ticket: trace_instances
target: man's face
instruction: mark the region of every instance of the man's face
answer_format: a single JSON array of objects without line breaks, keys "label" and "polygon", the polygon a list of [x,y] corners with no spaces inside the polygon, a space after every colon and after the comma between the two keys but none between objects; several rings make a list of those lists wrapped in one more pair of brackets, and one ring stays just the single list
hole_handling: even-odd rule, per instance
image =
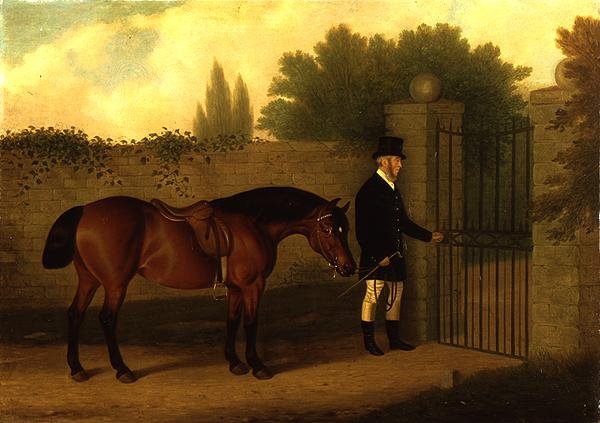
[{"label": "man's face", "polygon": [[382,169],[386,174],[390,180],[394,181],[397,179],[399,172],[402,167],[402,161],[401,157],[397,156],[387,156],[382,162]]}]

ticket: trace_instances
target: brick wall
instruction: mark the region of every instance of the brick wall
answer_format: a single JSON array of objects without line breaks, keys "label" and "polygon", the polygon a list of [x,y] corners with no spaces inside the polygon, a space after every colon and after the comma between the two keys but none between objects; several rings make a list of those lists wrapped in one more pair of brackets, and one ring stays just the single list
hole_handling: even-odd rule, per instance
[{"label": "brick wall", "polygon": [[600,243],[598,231],[587,234],[580,232],[579,237],[580,244],[578,253],[579,287],[580,299],[579,304],[579,321],[580,343],[582,348],[600,351],[600,256],[599,249]]},{"label": "brick wall", "polygon": [[[599,272],[598,233],[587,234],[579,233],[573,242],[561,242],[558,246],[546,236],[547,226],[542,222],[533,224],[533,240],[534,248],[532,258],[531,295],[530,303],[531,311],[531,352],[565,352],[593,346],[599,347],[598,332],[600,321],[598,314],[598,305],[600,301],[598,276]],[[570,93],[555,87],[532,91],[530,114],[532,122],[535,126],[533,143],[534,155],[533,182],[533,190],[535,198],[548,189],[544,182],[547,177],[561,171],[560,165],[551,161],[556,153],[567,148],[572,140],[570,131],[560,132],[546,128],[558,109],[570,98]]]},{"label": "brick wall", "polygon": [[[83,173],[74,174],[72,170],[59,168],[51,171],[50,179],[30,190],[25,197],[17,197],[16,180],[18,173],[15,169],[0,168],[0,300],[14,302],[69,303],[76,290],[76,276],[72,266],[58,270],[44,270],[41,264],[41,256],[48,230],[59,215],[70,207],[113,195],[128,195],[147,200],[156,197],[178,206],[186,205],[198,200],[222,197],[261,186],[292,186],[310,191],[327,199],[341,197],[340,205],[353,200],[357,189],[375,168],[368,154],[363,157],[338,157],[333,154],[334,143],[306,142],[276,142],[253,144],[241,151],[212,154],[210,165],[200,159],[181,166],[182,173],[190,178],[194,198],[179,198],[172,189],[155,189],[156,180],[151,176],[152,166],[140,164],[140,156],[134,154],[112,158],[111,166],[122,178],[123,186],[117,188],[107,187],[100,181]],[[325,261],[312,251],[303,237],[296,235],[281,242],[276,268],[268,283],[270,287],[301,282],[322,282],[331,277]],[[128,291],[128,299],[147,299],[161,297],[196,295],[210,290],[187,292],[160,287],[136,276]],[[350,238],[351,248],[357,260],[359,251],[352,231]],[[354,215],[352,206],[348,215],[353,226]],[[97,295],[95,301],[101,301],[103,295]]]}]

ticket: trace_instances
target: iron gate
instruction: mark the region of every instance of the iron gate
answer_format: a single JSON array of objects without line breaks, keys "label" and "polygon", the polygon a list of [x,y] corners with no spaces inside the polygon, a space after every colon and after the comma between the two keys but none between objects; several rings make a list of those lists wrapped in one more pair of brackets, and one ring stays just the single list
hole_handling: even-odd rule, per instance
[{"label": "iron gate", "polygon": [[461,128],[453,129],[451,121],[446,129],[438,120],[436,135],[435,171],[436,175],[436,227],[447,234],[445,242],[437,246],[437,285],[438,291],[437,330],[439,343],[520,357],[527,357],[529,338],[529,286],[531,243],[530,203],[532,164],[531,144],[533,128],[527,120],[518,121],[514,119],[504,127],[491,130],[466,132]]}]

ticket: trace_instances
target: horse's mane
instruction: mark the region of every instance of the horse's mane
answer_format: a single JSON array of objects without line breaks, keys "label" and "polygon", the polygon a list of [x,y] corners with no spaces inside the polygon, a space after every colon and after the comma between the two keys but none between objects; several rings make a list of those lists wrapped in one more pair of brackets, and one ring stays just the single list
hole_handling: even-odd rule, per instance
[{"label": "horse's mane", "polygon": [[238,213],[255,218],[258,223],[284,222],[299,220],[304,218],[310,214],[315,208],[328,202],[318,195],[292,187],[264,187],[242,192],[228,197],[212,200],[211,204],[222,211],[232,213]]}]

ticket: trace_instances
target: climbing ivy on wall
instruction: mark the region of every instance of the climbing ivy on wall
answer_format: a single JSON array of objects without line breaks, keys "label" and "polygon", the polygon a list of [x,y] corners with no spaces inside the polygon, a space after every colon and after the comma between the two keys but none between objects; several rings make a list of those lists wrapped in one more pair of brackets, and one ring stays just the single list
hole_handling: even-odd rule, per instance
[{"label": "climbing ivy on wall", "polygon": [[141,155],[140,163],[153,167],[150,174],[156,178],[156,189],[171,186],[179,196],[190,197],[189,177],[181,175],[180,166],[183,161],[194,161],[197,155],[203,156],[206,163],[210,163],[210,153],[242,150],[245,145],[258,139],[251,140],[243,136],[219,136],[212,139],[198,140],[187,131],[180,133],[179,129],[169,130],[163,127],[162,133],[152,133],[140,140],[124,140],[116,141],[110,138],[104,139],[98,136],[91,138],[83,131],[74,127],[67,129],[58,129],[51,127],[31,127],[17,131],[8,130],[5,134],[0,134],[0,163],[20,170],[20,175],[17,179],[18,195],[23,195],[34,186],[43,183],[48,177],[51,170],[57,167],[69,167],[76,173],[84,173],[102,180],[109,186],[122,185],[122,181],[118,174],[111,166],[111,158],[122,154],[135,153]]}]

